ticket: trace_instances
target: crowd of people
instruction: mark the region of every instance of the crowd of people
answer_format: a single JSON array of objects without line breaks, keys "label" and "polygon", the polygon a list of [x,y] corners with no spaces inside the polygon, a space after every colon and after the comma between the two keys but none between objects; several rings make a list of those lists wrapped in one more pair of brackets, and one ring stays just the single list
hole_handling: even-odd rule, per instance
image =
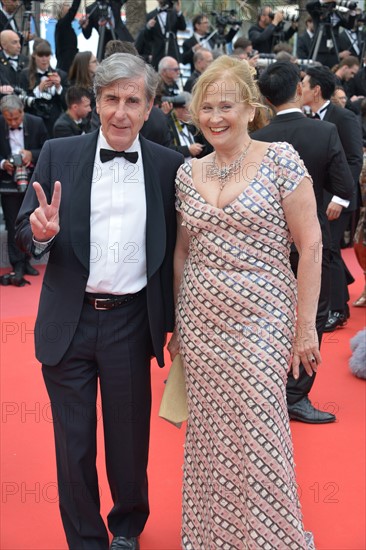
[{"label": "crowd of people", "polygon": [[[119,14],[126,0],[110,0],[106,14],[97,2],[88,7],[79,24],[86,39],[95,27],[100,35],[97,54],[78,50],[71,25],[81,0],[60,4],[56,11],[56,67],[51,67],[51,45],[36,37],[30,57],[21,54],[22,40],[10,11],[18,0],[2,0],[0,45],[0,185],[14,285],[23,286],[26,275],[38,275],[30,260],[49,253],[36,324],[36,351],[53,408],[61,514],[69,548],[109,549],[108,532],[99,511],[94,413],[98,378],[101,389],[108,477],[114,502],[107,524],[114,537],[110,548],[136,550],[149,513],[147,467],[151,397],[150,360],[153,355],[162,367],[166,332],[173,332],[168,348],[172,359],[180,352],[184,362],[189,414],[184,461],[182,547],[186,550],[261,548],[310,550],[315,548],[311,533],[304,531],[295,482],[289,419],[312,424],[333,423],[336,415],[315,408],[309,397],[321,362],[320,347],[323,334],[344,326],[350,314],[348,286],[353,279],[340,255],[347,231],[355,234],[357,258],[365,272],[365,211],[361,206],[360,179],[366,142],[366,77],[357,12],[338,13],[332,2],[309,2],[305,33],[297,41],[301,67],[288,45],[299,25],[265,5],[246,36],[235,37],[240,27],[236,19],[220,37],[210,31],[209,17],[202,13],[193,18],[193,35],[178,47],[177,32],[187,28],[180,1],[159,0],[134,42]],[[53,325],[61,328],[56,341],[50,341],[46,331]],[[183,83],[180,64],[191,66],[191,74]],[[366,292],[352,305],[366,307]]]}]

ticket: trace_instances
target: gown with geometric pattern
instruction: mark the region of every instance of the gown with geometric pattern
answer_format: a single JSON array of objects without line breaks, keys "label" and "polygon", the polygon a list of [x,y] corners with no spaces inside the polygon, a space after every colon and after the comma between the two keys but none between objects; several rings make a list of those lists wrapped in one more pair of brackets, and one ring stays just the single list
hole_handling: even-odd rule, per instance
[{"label": "gown with geometric pattern", "polygon": [[177,303],[177,323],[181,352],[185,367],[189,413],[185,446],[183,494],[182,543],[183,550],[303,550],[307,548],[297,494],[285,390],[296,320],[296,282],[290,266],[289,257],[291,240],[281,201],[296,188],[307,172],[297,153],[287,143],[271,143],[254,178],[241,194],[224,208],[217,208],[207,203],[194,187],[190,162],[181,166],[177,175],[177,209],[189,234],[189,250]]}]

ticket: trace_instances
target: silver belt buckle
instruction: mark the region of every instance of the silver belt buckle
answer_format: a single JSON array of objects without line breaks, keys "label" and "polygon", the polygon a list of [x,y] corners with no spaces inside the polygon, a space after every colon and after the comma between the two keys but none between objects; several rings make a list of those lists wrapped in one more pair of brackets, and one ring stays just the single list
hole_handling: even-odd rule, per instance
[{"label": "silver belt buckle", "polygon": [[94,306],[95,310],[105,310],[108,308],[98,306],[97,302],[105,302],[109,301],[108,297],[107,299],[95,299]]}]

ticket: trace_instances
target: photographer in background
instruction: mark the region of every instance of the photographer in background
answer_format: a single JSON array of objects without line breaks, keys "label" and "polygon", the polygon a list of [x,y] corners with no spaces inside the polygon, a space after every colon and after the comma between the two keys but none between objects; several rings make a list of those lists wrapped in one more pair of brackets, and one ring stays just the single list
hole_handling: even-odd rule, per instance
[{"label": "photographer in background", "polygon": [[347,29],[353,29],[357,14],[355,10],[358,2],[352,1],[347,2],[348,11],[345,13],[337,9],[337,4],[341,1],[325,0],[316,0],[308,3],[305,7],[313,19],[315,32],[314,41],[314,48],[316,44],[320,26],[323,25],[323,31],[316,60],[325,65],[331,68],[343,58],[348,56],[350,52],[347,50],[340,51],[338,43],[339,35],[339,29],[341,26]]},{"label": "photographer in background", "polygon": [[186,162],[193,157],[200,157],[204,149],[204,145],[200,143],[195,142],[195,136],[196,132],[195,127],[189,124],[190,117],[189,108],[192,97],[190,93],[186,92],[182,92],[182,93],[172,98],[169,98],[173,108],[167,116],[172,138],[172,144],[171,148],[184,155]]},{"label": "photographer in background", "polygon": [[264,6],[259,12],[257,23],[249,29],[248,36],[252,43],[254,49],[255,49],[260,53],[268,54],[272,53],[273,48],[278,41],[287,41],[297,32],[298,26],[297,22],[292,21],[290,26],[285,32],[283,28],[283,23],[285,20],[285,14],[281,11],[273,12],[270,6]]},{"label": "photographer in background", "polygon": [[[193,31],[193,35],[188,39],[183,42],[182,64],[186,64],[190,63],[191,67],[191,72],[195,71],[194,64],[194,53],[198,51],[201,47],[211,51],[215,49],[217,41],[217,33],[210,38],[210,23],[207,15],[203,14],[199,14],[192,19]],[[230,43],[236,34],[239,27],[237,25],[233,25],[227,33],[223,37],[225,43]]]},{"label": "photographer in background", "polygon": [[55,52],[57,60],[57,68],[61,69],[67,73],[69,70],[74,58],[78,51],[77,42],[77,37],[73,28],[72,25],[80,5],[80,0],[73,0],[72,5],[67,1],[59,0],[61,1],[53,6],[53,13],[57,21],[55,28]]},{"label": "photographer in background", "polygon": [[24,197],[24,194],[42,147],[47,138],[47,133],[44,123],[40,118],[24,113],[22,100],[14,95],[8,95],[0,100],[0,177],[1,203],[6,224],[7,234],[8,256],[14,272],[11,282],[17,286],[24,285],[23,275],[38,275],[38,271],[29,264],[29,256],[19,250],[15,243],[14,237],[15,233],[15,221]]},{"label": "photographer in background", "polygon": [[186,30],[186,22],[183,14],[181,10],[181,4],[180,0],[158,0],[159,7],[147,14],[145,31],[144,32],[144,38],[151,52],[151,63],[155,70],[158,70],[159,63],[162,58],[168,56],[173,57],[179,64],[180,60],[180,54],[176,36],[177,30]]},{"label": "photographer in background", "polygon": [[32,55],[31,55],[29,67],[21,72],[20,79],[20,85],[22,89],[26,91],[27,96],[26,101],[26,110],[32,114],[39,116],[43,119],[50,138],[53,133],[53,125],[62,112],[66,109],[65,95],[68,84],[67,76],[65,72],[59,69],[53,69],[50,64],[52,51],[49,42],[38,38],[35,42]]},{"label": "photographer in background", "polygon": [[[121,12],[122,6],[129,0],[98,0],[90,4],[86,9],[86,16],[80,20],[83,35],[87,40],[91,36],[93,28],[100,34],[99,42],[103,38],[103,44],[98,44],[98,53],[101,52],[101,57],[98,56],[98,61],[103,60],[106,45],[108,41],[116,39],[123,41],[133,42],[133,38],[127,28],[122,21],[121,16]],[[105,30],[102,37],[101,31],[104,26]]]}]

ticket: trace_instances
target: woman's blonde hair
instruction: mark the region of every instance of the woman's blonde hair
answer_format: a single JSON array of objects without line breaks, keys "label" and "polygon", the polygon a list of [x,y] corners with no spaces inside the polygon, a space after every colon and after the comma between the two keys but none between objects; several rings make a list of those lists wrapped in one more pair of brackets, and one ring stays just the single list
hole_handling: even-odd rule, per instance
[{"label": "woman's blonde hair", "polygon": [[227,88],[228,92],[235,92],[235,96],[238,102],[242,102],[254,107],[264,107],[260,102],[260,94],[254,79],[255,70],[250,66],[246,60],[240,60],[234,57],[230,57],[226,55],[222,55],[212,62],[204,72],[198,79],[193,88],[192,92],[193,96],[190,106],[191,119],[194,125],[199,129],[199,114],[201,106],[205,97],[215,91],[215,83],[218,81],[230,81],[234,83],[235,89]]}]

